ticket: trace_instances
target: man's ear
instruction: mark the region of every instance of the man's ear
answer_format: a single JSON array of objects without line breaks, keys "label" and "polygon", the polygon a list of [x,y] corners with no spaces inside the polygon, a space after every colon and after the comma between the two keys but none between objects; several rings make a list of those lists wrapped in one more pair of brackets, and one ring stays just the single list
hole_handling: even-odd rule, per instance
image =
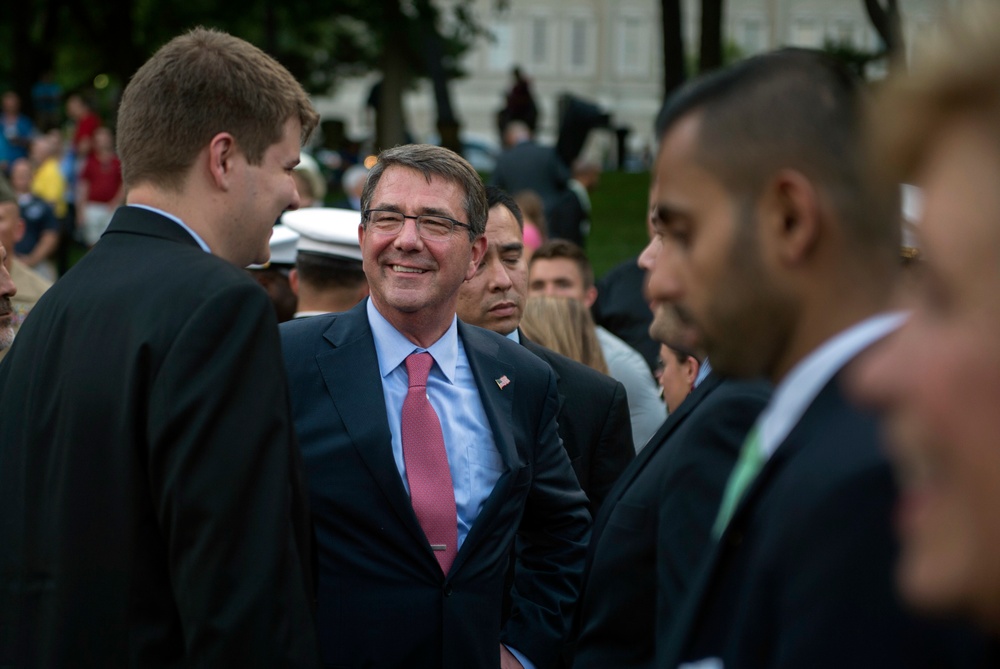
[{"label": "man's ear", "polygon": [[598,296],[598,292],[596,286],[591,286],[586,288],[584,292],[584,298],[583,302],[586,307],[590,309],[596,301]]},{"label": "man's ear", "polygon": [[768,243],[782,262],[790,266],[799,264],[813,252],[821,234],[821,219],[818,193],[810,180],[800,172],[793,170],[780,170],[769,183],[761,201],[764,231],[768,238]]},{"label": "man's ear", "polygon": [[297,296],[299,295],[299,276],[296,268],[292,268],[289,273],[288,279],[290,288],[293,293]]},{"label": "man's ear", "polygon": [[215,135],[211,140],[208,147],[209,172],[216,188],[227,192],[232,187],[232,174],[234,167],[234,159],[239,150],[234,139],[231,134],[224,132]]},{"label": "man's ear", "polygon": [[469,267],[465,279],[467,281],[474,277],[481,261],[485,254],[487,247],[487,240],[484,235],[480,235],[472,244],[471,257]]},{"label": "man's ear", "polygon": [[684,377],[689,387],[694,388],[694,383],[698,376],[701,364],[694,356],[688,356],[683,364],[684,373]]}]

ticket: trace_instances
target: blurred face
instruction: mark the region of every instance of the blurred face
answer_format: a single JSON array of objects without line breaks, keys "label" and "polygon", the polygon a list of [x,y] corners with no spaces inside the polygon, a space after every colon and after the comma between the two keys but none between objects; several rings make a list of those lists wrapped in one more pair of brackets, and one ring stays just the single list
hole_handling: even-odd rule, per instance
[{"label": "blurred face", "polygon": [[32,167],[27,159],[22,158],[15,161],[11,168],[11,173],[10,182],[15,192],[22,194],[30,191],[32,178]]},{"label": "blurred face", "polygon": [[459,293],[457,310],[459,318],[466,322],[505,335],[518,328],[522,315],[528,280],[521,230],[514,215],[504,205],[497,205],[490,209],[486,229],[487,249],[472,278],[463,283]]},{"label": "blurred face", "polygon": [[282,138],[266,150],[259,165],[251,165],[239,149],[233,159],[237,185],[234,191],[234,215],[227,242],[229,253],[219,253],[240,267],[254,263],[265,264],[270,258],[269,242],[273,225],[283,211],[298,208],[299,199],[292,173],[299,160],[300,140],[300,122],[296,119],[290,119],[285,123]]},{"label": "blurred face", "polygon": [[5,263],[8,270],[10,269],[10,263],[15,245],[23,235],[24,231],[24,225],[20,215],[19,205],[15,202],[4,202],[0,204],[0,245],[12,250]]},{"label": "blurred face", "polygon": [[[372,301],[381,314],[401,331],[411,332],[415,329],[430,331],[448,327],[455,313],[459,290],[463,282],[473,277],[485,251],[487,239],[480,237],[471,243],[466,228],[456,227],[448,238],[428,241],[418,234],[415,220],[408,218],[396,234],[386,234],[359,228],[359,238]],[[428,182],[420,172],[402,166],[393,166],[386,169],[373,192],[369,208],[397,211],[409,216],[424,214],[439,214],[461,222],[467,222],[464,206],[465,193],[457,183],[435,176]]]},{"label": "blurred face", "polygon": [[113,152],[114,148],[114,140],[111,131],[107,128],[102,126],[96,129],[94,133],[94,145],[97,150],[103,152]]},{"label": "blurred face", "polygon": [[690,320],[700,335],[703,347],[717,370],[731,376],[756,376],[768,373],[784,342],[782,335],[787,308],[784,300],[768,275],[762,257],[754,212],[742,209],[718,179],[701,166],[696,156],[699,118],[693,114],[678,122],[666,135],[657,161],[655,191],[657,212],[653,221],[654,233],[650,243],[640,256],[640,265],[649,272],[649,297],[655,303],[670,303]]},{"label": "blurred face", "polygon": [[575,299],[590,307],[596,299],[596,289],[585,287],[583,275],[576,261],[566,258],[534,258],[529,271],[529,296],[539,295],[561,297]]},{"label": "blurred face", "polygon": [[5,114],[16,115],[20,109],[20,100],[16,93],[12,92],[7,92],[3,95],[2,102],[2,107]]},{"label": "blurred face", "polygon": [[6,268],[7,252],[5,246],[0,243],[0,350],[6,349],[12,344],[14,337],[14,313],[10,298],[16,294],[16,289]]},{"label": "blurred face", "polygon": [[1000,164],[993,132],[973,120],[955,120],[932,145],[920,183],[925,188],[925,213],[919,228],[925,261],[916,269],[915,306],[905,327],[860,361],[853,383],[859,397],[883,411],[890,454],[896,466],[901,489],[897,519],[903,545],[897,575],[903,594],[914,604],[931,609],[968,611],[997,630],[1000,626],[1000,428],[1000,302],[996,297],[1000,286]]},{"label": "blurred face", "polygon": [[690,393],[695,376],[695,362],[688,356],[683,363],[678,361],[673,349],[661,343],[660,350],[660,358],[662,362],[658,379],[668,411],[673,412]]}]

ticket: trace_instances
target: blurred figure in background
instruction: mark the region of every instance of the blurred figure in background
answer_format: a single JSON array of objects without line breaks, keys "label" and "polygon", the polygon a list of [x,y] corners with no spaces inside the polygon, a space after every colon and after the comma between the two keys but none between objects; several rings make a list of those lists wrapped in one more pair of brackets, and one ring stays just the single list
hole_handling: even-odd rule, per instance
[{"label": "blurred figure in background", "polygon": [[564,297],[537,295],[527,298],[521,323],[521,329],[530,340],[605,374],[609,373],[596,333],[594,323],[588,311],[579,301]]},{"label": "blurred figure in background", "polygon": [[923,215],[917,230],[921,249],[908,285],[910,316],[899,332],[862,361],[852,384],[857,395],[883,412],[885,434],[901,487],[896,526],[903,544],[895,575],[906,600],[925,610],[971,616],[995,636],[1000,634],[1000,444],[1000,300],[1000,130],[1000,9],[993,2],[968,5],[951,27],[916,60],[909,74],[888,81],[872,113],[872,153],[885,168],[882,175],[891,185],[905,180],[923,188]]},{"label": "blurred figure in background", "polygon": [[548,238],[546,221],[543,202],[536,192],[529,190],[522,190],[514,195],[514,199],[521,211],[524,219],[523,238],[525,246],[525,261],[529,261],[533,252],[543,244]]},{"label": "blurred figure in background", "polygon": [[[11,279],[18,288],[17,295],[7,296],[7,310],[0,302],[0,322],[5,319],[13,334],[16,334],[24,320],[40,297],[52,284],[18,259],[13,251],[18,240],[23,236],[25,228],[15,194],[0,174],[0,245],[6,250],[6,259],[2,261],[4,271],[8,272]],[[0,341],[0,361],[5,356],[5,348]],[[12,316],[7,315],[12,312]]]},{"label": "blurred figure in background", "polygon": [[661,366],[658,371],[657,379],[665,403],[669,413],[674,412],[693,389],[702,364],[696,354],[688,350],[664,343],[660,349]]},{"label": "blurred figure in background", "polygon": [[21,100],[16,92],[9,90],[4,92],[0,104],[0,172],[7,172],[14,161],[27,156],[31,139],[36,133],[35,126],[27,116],[21,113]]},{"label": "blurred figure in background", "polygon": [[124,191],[121,172],[121,164],[114,148],[114,139],[111,129],[102,126],[96,129],[93,136],[93,151],[86,159],[77,180],[76,189],[76,220],[81,239],[88,248],[96,244],[107,227],[116,208],[124,202]]},{"label": "blurred figure in background", "polygon": [[16,251],[16,255],[27,265],[49,280],[54,281],[56,277],[56,268],[50,260],[60,244],[60,223],[49,204],[31,191],[33,172],[30,161],[22,157],[12,164],[10,184],[16,196],[25,230],[13,250],[8,250],[8,254]]},{"label": "blurred figure in background", "polygon": [[341,180],[342,188],[344,192],[344,198],[333,206],[339,208],[360,211],[361,203],[361,195],[368,175],[369,169],[361,165],[354,165],[345,170]]},{"label": "blurred figure in background", "polygon": [[[616,336],[599,326],[595,330],[610,375],[624,385],[627,393],[635,445],[637,453],[666,419],[666,409],[659,396],[655,380],[641,355]],[[537,250],[531,259],[529,267],[529,294],[569,297],[577,300],[589,309],[597,298],[592,268],[586,254],[581,247],[565,239],[552,239]]]},{"label": "blurred figure in background", "polygon": [[68,184],[60,166],[60,146],[53,136],[49,134],[36,136],[32,141],[29,156],[33,170],[33,175],[31,189],[33,193],[48,203],[52,208],[57,219],[63,220],[67,213],[67,194]]},{"label": "blurred figure in background", "polygon": [[303,151],[300,155],[300,163],[294,168],[293,175],[300,198],[300,208],[322,207],[326,196],[326,180],[317,161],[310,155]]}]

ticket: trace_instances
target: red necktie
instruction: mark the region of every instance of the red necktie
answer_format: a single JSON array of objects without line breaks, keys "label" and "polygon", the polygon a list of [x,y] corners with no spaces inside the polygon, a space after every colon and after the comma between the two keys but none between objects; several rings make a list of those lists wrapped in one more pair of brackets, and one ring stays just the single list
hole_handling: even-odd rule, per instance
[{"label": "red necktie", "polygon": [[439,419],[427,396],[427,378],[434,359],[429,353],[412,353],[405,360],[409,381],[409,389],[402,408],[401,437],[405,467],[413,509],[443,572],[447,574],[457,552],[457,514],[452,480]]}]

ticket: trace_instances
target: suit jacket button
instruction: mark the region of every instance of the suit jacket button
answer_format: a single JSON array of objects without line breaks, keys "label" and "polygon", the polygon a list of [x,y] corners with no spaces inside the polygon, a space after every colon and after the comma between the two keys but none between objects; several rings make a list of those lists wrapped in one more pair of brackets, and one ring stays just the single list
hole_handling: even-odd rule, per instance
[{"label": "suit jacket button", "polygon": [[444,594],[446,597],[450,597],[452,595],[453,591],[452,587],[449,585],[444,587]]}]

